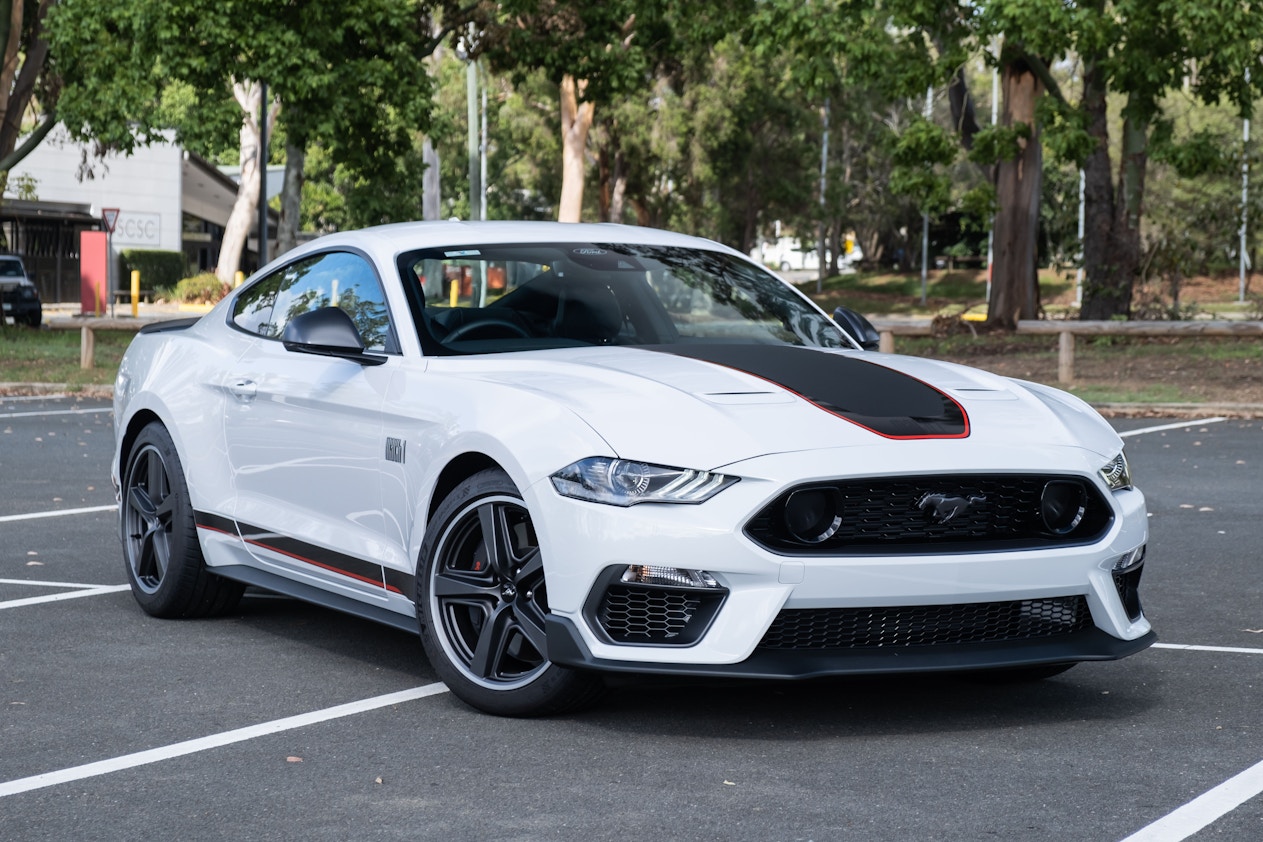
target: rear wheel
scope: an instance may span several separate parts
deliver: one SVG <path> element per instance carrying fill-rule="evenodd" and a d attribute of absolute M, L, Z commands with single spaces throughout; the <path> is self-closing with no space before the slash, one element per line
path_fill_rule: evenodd
<path fill-rule="evenodd" d="M 213 616 L 233 610 L 245 586 L 212 574 L 206 567 L 197 536 L 193 513 L 181 464 L 169 432 L 161 424 L 154 422 L 145 427 L 138 436 L 129 455 L 123 481 L 120 526 L 127 572 L 133 595 L 143 610 L 154 616 L 169 618 Z"/>
<path fill-rule="evenodd" d="M 543 561 L 529 514 L 512 480 L 498 469 L 479 472 L 456 488 L 439 506 L 426 534 L 421 553 L 417 600 L 423 646 L 434 668 L 455 695 L 472 706 L 489 713 L 516 716 L 547 715 L 573 710 L 594 702 L 604 689 L 600 677 L 552 664 L 547 657 L 545 619 L 548 609 Z"/>

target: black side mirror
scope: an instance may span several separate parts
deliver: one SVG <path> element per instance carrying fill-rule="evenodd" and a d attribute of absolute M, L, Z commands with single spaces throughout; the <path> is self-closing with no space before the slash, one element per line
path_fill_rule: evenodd
<path fill-rule="evenodd" d="M 288 351 L 341 358 L 356 362 L 362 365 L 379 365 L 387 361 L 384 356 L 366 354 L 362 339 L 351 317 L 344 311 L 336 307 L 323 307 L 300 315 L 289 321 L 282 334 L 283 345 Z"/>
<path fill-rule="evenodd" d="M 842 330 L 864 350 L 878 350 L 880 343 L 880 337 L 878 332 L 868 319 L 859 313 L 844 306 L 838 306 L 833 313 L 833 318 Z"/>

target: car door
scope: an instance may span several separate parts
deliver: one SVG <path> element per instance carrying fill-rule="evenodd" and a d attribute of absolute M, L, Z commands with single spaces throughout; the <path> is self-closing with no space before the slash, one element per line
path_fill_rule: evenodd
<path fill-rule="evenodd" d="M 234 517 L 239 533 L 259 565 L 270 572 L 360 600 L 381 603 L 386 599 L 384 576 L 379 561 L 384 534 L 380 469 L 387 456 L 380 415 L 386 391 L 399 363 L 398 344 L 379 278 L 368 258 L 350 251 L 332 251 L 308 257 L 282 268 L 252 285 L 234 302 L 233 325 L 257 337 L 254 346 L 239 359 L 224 386 L 231 396 L 224 420 L 227 454 L 234 486 Z M 385 365 L 366 366 L 350 360 L 287 350 L 279 339 L 287 323 L 301 313 L 333 305 L 351 314 L 369 352 L 387 357 Z"/>

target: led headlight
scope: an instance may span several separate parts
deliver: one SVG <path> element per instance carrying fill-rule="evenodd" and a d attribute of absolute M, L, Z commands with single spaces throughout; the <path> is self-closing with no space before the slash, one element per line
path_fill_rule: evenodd
<path fill-rule="evenodd" d="M 1132 484 L 1129 466 L 1124 454 L 1120 451 L 1118 455 L 1100 469 L 1099 474 L 1111 490 L 1119 490 L 1130 488 Z"/>
<path fill-rule="evenodd" d="M 644 502 L 694 504 L 703 502 L 735 482 L 738 478 L 705 471 L 676 468 L 605 457 L 590 457 L 574 463 L 556 472 L 551 478 L 554 487 L 561 495 L 588 501 L 625 507 Z"/>

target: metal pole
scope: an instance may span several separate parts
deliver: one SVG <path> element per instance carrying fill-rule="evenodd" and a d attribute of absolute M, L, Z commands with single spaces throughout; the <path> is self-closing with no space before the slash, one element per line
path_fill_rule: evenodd
<path fill-rule="evenodd" d="M 467 60 L 467 125 L 468 129 L 467 142 L 469 190 L 468 194 L 470 219 L 477 220 L 481 218 L 480 198 L 479 127 L 477 70 L 473 60 Z"/>
<path fill-rule="evenodd" d="M 923 214 L 922 249 L 921 288 L 921 305 L 926 306 L 928 299 L 928 261 L 929 239 L 929 215 L 927 209 Z M 931 117 L 933 88 L 927 88 L 924 116 L 927 120 Z"/>
<path fill-rule="evenodd" d="M 261 269 L 268 261 L 268 212 L 267 177 L 268 147 L 269 143 L 267 122 L 268 108 L 268 92 L 266 83 L 260 83 L 261 97 L 259 124 L 259 147 L 257 155 L 257 163 L 259 171 L 260 194 L 258 204 L 258 264 Z"/>
<path fill-rule="evenodd" d="M 988 235 L 986 269 L 986 301 L 990 303 L 991 298 L 994 252 L 995 215 L 993 215 Z M 991 107 L 991 124 L 994 128 L 998 121 L 999 99 L 1000 94 L 998 62 L 999 58 L 998 42 L 993 42 L 993 51 L 996 55 L 997 67 L 993 68 Z"/>
<path fill-rule="evenodd" d="M 819 264 L 816 288 L 817 293 L 821 293 L 827 265 L 825 234 L 825 221 L 827 170 L 829 135 L 830 99 L 825 97 L 822 115 L 823 130 L 819 187 L 819 201 L 821 216 L 818 226 L 818 252 Z"/>
<path fill-rule="evenodd" d="M 1248 148 L 1249 142 L 1250 120 L 1246 117 L 1243 121 L 1242 173 L 1242 195 L 1239 252 L 1239 303 L 1245 303 L 1246 274 L 1248 262 L 1247 251 L 1247 236 L 1249 181 Z M 1250 70 L 1247 66 L 1245 73 L 1245 81 L 1248 89 L 1250 82 Z"/>
<path fill-rule="evenodd" d="M 488 218 L 487 213 L 487 154 L 488 150 L 487 87 L 484 78 L 481 93 L 481 120 L 480 155 L 480 211 L 479 218 L 484 220 Z"/>

